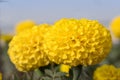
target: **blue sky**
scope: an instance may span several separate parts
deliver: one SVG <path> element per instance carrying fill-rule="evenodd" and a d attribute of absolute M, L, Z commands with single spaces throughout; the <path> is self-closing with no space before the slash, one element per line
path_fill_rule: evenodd
<path fill-rule="evenodd" d="M 119 15 L 120 15 L 120 0 L 5 0 L 8 2 L 4 2 L 0 3 L 0 28 L 3 33 L 10 33 L 14 32 L 14 28 L 16 23 L 24 20 L 31 19 L 35 21 L 35 22 L 40 24 L 43 23 L 54 23 L 55 21 L 65 17 L 68 18 L 78 18 L 76 19 L 85 18 L 98 20 L 105 25 L 108 26 L 111 20 L 115 17 Z"/>

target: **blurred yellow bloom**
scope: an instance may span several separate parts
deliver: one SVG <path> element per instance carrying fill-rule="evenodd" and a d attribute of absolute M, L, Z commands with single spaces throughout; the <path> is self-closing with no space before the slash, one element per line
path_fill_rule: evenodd
<path fill-rule="evenodd" d="M 117 17 L 112 20 L 112 21 L 110 26 L 113 33 L 117 38 L 120 38 L 120 16 Z"/>
<path fill-rule="evenodd" d="M 15 35 L 11 41 L 9 45 L 8 53 L 11 61 L 15 64 L 16 68 L 20 71 L 24 71 L 23 72 L 31 70 L 38 68 L 42 66 L 48 65 L 49 63 L 49 62 L 48 58 L 47 58 L 45 53 L 43 49 L 44 34 L 48 31 L 49 27 L 49 25 L 44 24 L 40 26 L 35 26 L 33 27 L 34 28 L 28 29 L 20 33 Z"/>
<path fill-rule="evenodd" d="M 2 74 L 0 72 L 0 80 L 2 80 Z"/>
<path fill-rule="evenodd" d="M 21 22 L 20 22 L 15 26 L 16 30 L 15 28 L 16 32 L 17 33 L 18 33 L 27 29 L 31 28 L 37 24 L 33 21 L 31 20 L 26 20 Z"/>
<path fill-rule="evenodd" d="M 60 71 L 63 72 L 67 73 L 66 77 L 67 76 L 69 76 L 69 71 L 71 67 L 72 66 L 61 64 L 60 67 Z"/>
<path fill-rule="evenodd" d="M 94 78 L 93 76 L 94 80 L 120 80 L 120 74 L 117 73 L 120 73 L 120 70 L 119 70 L 115 67 L 112 65 L 104 65 L 102 66 L 97 68 L 95 72 L 94 73 Z"/>
<path fill-rule="evenodd" d="M 96 64 L 100 62 L 107 56 L 111 49 L 112 44 L 110 32 L 101 24 L 97 21 L 95 20 L 79 19 L 81 20 L 73 19 L 69 19 L 63 18 L 55 23 L 50 31 L 46 34 L 45 35 L 45 40 L 44 47 L 47 54 L 50 60 L 58 64 L 66 64 L 71 66 L 84 65 L 92 65 Z"/>
<path fill-rule="evenodd" d="M 117 74 L 117 79 L 120 79 L 120 68 L 117 69 L 117 73 L 116 76 Z"/>
<path fill-rule="evenodd" d="M 9 42 L 12 38 L 14 36 L 7 34 L 2 34 L 1 37 L 2 40 L 6 42 Z"/>

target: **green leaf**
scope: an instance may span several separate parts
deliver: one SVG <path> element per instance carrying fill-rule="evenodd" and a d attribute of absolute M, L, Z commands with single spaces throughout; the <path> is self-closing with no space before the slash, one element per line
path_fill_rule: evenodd
<path fill-rule="evenodd" d="M 59 77 L 57 78 L 53 79 L 55 80 L 63 80 Z"/>
<path fill-rule="evenodd" d="M 44 80 L 51 80 L 53 79 L 47 76 L 42 78 Z"/>
<path fill-rule="evenodd" d="M 65 76 L 67 74 L 63 72 L 58 72 L 54 75 L 57 76 L 59 77 L 60 76 Z"/>
<path fill-rule="evenodd" d="M 50 75 L 48 76 L 53 77 L 54 75 L 53 71 L 49 70 L 50 69 L 45 69 L 45 74 Z"/>
<path fill-rule="evenodd" d="M 36 73 L 40 76 L 44 75 L 43 74 L 39 69 L 35 69 L 35 73 Z"/>
<path fill-rule="evenodd" d="M 58 72 L 60 69 L 60 65 L 59 65 L 55 67 L 55 72 Z"/>

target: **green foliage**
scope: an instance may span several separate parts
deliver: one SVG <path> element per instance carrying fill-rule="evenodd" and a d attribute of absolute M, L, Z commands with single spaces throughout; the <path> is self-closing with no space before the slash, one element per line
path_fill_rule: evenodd
<path fill-rule="evenodd" d="M 46 69 L 45 71 L 45 75 L 40 79 L 43 80 L 63 80 L 63 77 L 67 76 L 66 75 L 66 73 L 60 72 L 56 71 L 58 70 L 51 71 L 53 70 Z"/>

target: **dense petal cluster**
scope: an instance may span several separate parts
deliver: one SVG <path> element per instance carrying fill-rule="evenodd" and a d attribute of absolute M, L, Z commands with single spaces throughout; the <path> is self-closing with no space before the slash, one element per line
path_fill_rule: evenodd
<path fill-rule="evenodd" d="M 111 30 L 116 37 L 119 38 L 120 38 L 120 16 L 115 18 L 114 18 L 111 23 L 110 28 L 111 26 Z"/>
<path fill-rule="evenodd" d="M 20 33 L 15 35 L 11 41 L 9 45 L 8 53 L 12 62 L 14 63 L 16 67 L 19 71 L 23 71 L 23 72 L 35 69 L 41 67 L 39 66 L 44 66 L 49 64 L 48 58 L 47 57 L 43 49 L 43 45 L 44 35 L 43 37 L 44 33 L 46 33 L 49 29 L 49 25 L 45 24 L 38 26 L 34 26 L 33 28 L 29 29 L 26 30 Z"/>
<path fill-rule="evenodd" d="M 111 36 L 109 31 L 101 24 L 97 21 L 93 20 L 81 19 L 80 20 L 74 19 L 67 19 L 65 18 L 58 21 L 53 25 L 52 30 L 49 31 L 45 36 L 45 40 L 44 47 L 47 54 L 50 60 L 58 64 L 66 64 L 71 66 L 84 65 L 91 65 L 96 64 L 100 62 L 106 57 L 110 50 L 112 45 Z"/>
<path fill-rule="evenodd" d="M 15 26 L 16 30 L 15 28 L 16 32 L 16 33 L 20 33 L 20 32 L 25 30 L 31 28 L 37 24 L 33 21 L 31 20 L 26 20 L 21 22 L 20 22 Z"/>
<path fill-rule="evenodd" d="M 104 65 L 102 66 L 97 68 L 95 72 L 94 73 L 94 78 L 93 76 L 94 80 L 120 80 L 120 70 L 115 67 L 112 65 Z"/>

